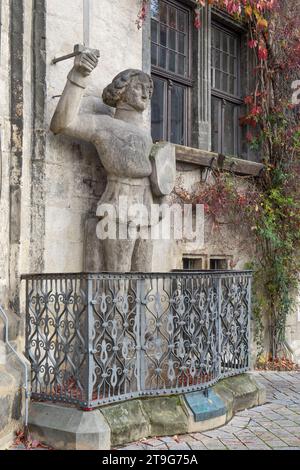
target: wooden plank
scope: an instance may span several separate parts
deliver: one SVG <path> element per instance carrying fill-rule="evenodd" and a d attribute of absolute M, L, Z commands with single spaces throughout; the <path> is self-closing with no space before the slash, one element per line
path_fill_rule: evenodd
<path fill-rule="evenodd" d="M 218 154 L 216 153 L 206 151 L 198 149 L 181 146 L 176 146 L 176 160 L 183 162 L 190 163 L 201 166 L 211 167 L 218 168 Z"/>
<path fill-rule="evenodd" d="M 235 174 L 252 176 L 256 177 L 259 176 L 265 167 L 263 164 L 241 159 L 231 157 L 227 157 L 219 154 L 198 149 L 181 146 L 176 146 L 176 160 L 182 162 L 193 164 L 206 167 L 219 168 L 220 170 L 233 172 Z"/>

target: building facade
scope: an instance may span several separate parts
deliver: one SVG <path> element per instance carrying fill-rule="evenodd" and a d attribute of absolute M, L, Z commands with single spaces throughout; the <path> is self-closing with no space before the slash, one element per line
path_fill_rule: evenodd
<path fill-rule="evenodd" d="M 89 144 L 62 136 L 54 136 L 50 131 L 50 123 L 73 59 L 53 63 L 53 59 L 72 53 L 74 45 L 89 41 L 89 45 L 100 50 L 99 65 L 92 75 L 89 87 L 86 91 L 83 106 L 93 112 L 112 112 L 101 100 L 102 90 L 121 71 L 129 68 L 140 69 L 152 75 L 155 86 L 151 112 L 145 118 L 145 126 L 151 126 L 153 141 L 169 141 L 176 146 L 178 182 L 190 191 L 210 176 L 210 169 L 217 166 L 242 176 L 258 177 L 262 167 L 257 156 L 248 149 L 238 122 L 243 110 L 243 98 L 251 87 L 250 69 L 252 61 L 247 43 L 246 31 L 228 16 L 209 9 L 201 10 L 201 28 L 194 28 L 194 3 L 188 0 L 153 0 L 143 28 L 139 29 L 136 22 L 140 6 L 139 0 L 4 0 L 0 0 L 1 27 L 0 40 L 0 303 L 9 314 L 11 339 L 23 350 L 24 319 L 24 289 L 21 274 L 50 272 L 59 273 L 102 270 L 101 242 L 97 240 L 95 229 L 97 204 L 105 188 L 106 177 L 95 149 Z M 175 269 L 244 269 L 256 250 L 249 234 L 222 226 L 217 231 L 207 219 L 203 246 L 196 247 L 182 242 L 157 242 L 152 265 L 153 271 L 169 271 Z M 296 313 L 289 318 L 288 339 L 295 352 L 295 357 L 300 357 L 300 324 Z M 3 423 L 3 429 L 13 428 L 20 417 L 13 409 L 14 392 L 11 393 L 12 421 Z M 3 358 L 3 367 L 9 367 Z"/>

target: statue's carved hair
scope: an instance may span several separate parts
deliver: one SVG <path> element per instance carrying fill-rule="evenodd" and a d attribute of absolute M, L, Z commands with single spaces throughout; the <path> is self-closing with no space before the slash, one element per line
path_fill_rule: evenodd
<path fill-rule="evenodd" d="M 141 78 L 141 81 L 148 81 L 150 85 L 150 91 L 149 98 L 151 99 L 153 92 L 153 82 L 151 77 L 147 74 L 140 70 L 132 69 L 128 69 L 118 74 L 113 80 L 111 84 L 104 89 L 102 97 L 105 104 L 111 107 L 116 107 L 118 102 L 121 100 L 124 93 L 126 89 L 132 78 L 137 76 Z"/>

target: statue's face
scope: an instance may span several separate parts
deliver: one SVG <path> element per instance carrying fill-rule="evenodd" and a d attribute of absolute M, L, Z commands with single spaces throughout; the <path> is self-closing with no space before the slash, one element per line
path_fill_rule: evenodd
<path fill-rule="evenodd" d="M 147 108 L 150 100 L 150 85 L 149 80 L 144 80 L 139 76 L 134 76 L 130 81 L 123 96 L 122 101 L 128 104 L 136 110 L 142 112 Z"/>

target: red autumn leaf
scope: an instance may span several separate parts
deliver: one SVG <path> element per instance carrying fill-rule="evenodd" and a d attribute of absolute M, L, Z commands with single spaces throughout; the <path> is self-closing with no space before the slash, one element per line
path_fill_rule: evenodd
<path fill-rule="evenodd" d="M 268 56 L 268 52 L 266 48 L 263 46 L 259 46 L 258 53 L 258 58 L 261 60 L 267 60 Z"/>

